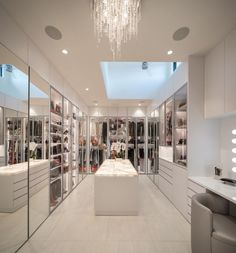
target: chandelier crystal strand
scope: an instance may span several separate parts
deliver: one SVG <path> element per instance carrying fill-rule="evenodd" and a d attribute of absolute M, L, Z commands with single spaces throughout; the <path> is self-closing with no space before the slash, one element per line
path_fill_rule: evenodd
<path fill-rule="evenodd" d="M 125 43 L 133 37 L 137 35 L 138 25 L 141 18 L 141 7 L 140 0 L 93 0 L 93 8 L 94 28 L 99 44 L 103 36 L 108 37 L 111 49 L 114 59 L 116 55 L 120 55 L 121 48 L 121 44 Z"/>

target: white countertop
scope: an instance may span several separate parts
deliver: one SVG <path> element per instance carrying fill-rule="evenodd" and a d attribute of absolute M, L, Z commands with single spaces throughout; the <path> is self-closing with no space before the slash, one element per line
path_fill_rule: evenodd
<path fill-rule="evenodd" d="M 24 163 L 12 164 L 14 165 L 9 165 L 2 167 L 0 167 L 0 175 L 9 175 L 21 173 L 27 171 L 28 166 L 28 162 L 22 162 Z M 30 168 L 36 167 L 37 166 L 41 166 L 48 163 L 49 165 L 49 160 L 41 160 L 37 159 L 39 160 L 30 160 Z"/>
<path fill-rule="evenodd" d="M 131 163 L 128 159 L 120 159 L 122 160 L 114 159 L 106 159 L 95 174 L 95 176 L 138 176 L 138 174 Z"/>
<path fill-rule="evenodd" d="M 236 204 L 236 186 L 229 185 L 225 184 L 221 181 L 217 179 L 210 177 L 189 177 L 190 180 L 213 192 Z"/>

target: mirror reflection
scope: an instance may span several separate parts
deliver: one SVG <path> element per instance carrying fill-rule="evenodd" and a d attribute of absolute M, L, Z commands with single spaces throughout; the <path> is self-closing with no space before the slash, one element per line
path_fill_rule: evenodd
<path fill-rule="evenodd" d="M 50 165 L 49 156 L 49 99 L 50 91 L 49 84 L 37 75 L 35 71 L 31 69 L 30 73 L 31 78 L 30 87 L 30 112 L 29 121 L 26 127 L 29 132 L 29 184 L 29 223 L 30 235 L 35 231 L 42 222 L 46 219 L 49 214 L 49 169 Z"/>
<path fill-rule="evenodd" d="M 1 64 L 0 67 L 0 236 L 0 252 L 14 252 L 27 240 L 27 205 L 28 179 L 27 144 L 28 102 L 28 83 L 27 66 L 20 64 L 19 68 L 11 64 Z"/>

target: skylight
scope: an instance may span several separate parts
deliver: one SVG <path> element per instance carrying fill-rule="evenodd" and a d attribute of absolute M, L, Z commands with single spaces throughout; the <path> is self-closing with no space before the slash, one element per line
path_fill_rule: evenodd
<path fill-rule="evenodd" d="M 158 90 L 165 82 L 170 76 L 172 72 L 172 62 L 101 62 L 101 68 L 104 82 L 108 99 L 153 99 L 155 94 Z"/>

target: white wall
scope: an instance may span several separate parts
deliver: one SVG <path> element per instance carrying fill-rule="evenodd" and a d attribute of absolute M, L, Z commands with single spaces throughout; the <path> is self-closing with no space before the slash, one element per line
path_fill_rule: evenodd
<path fill-rule="evenodd" d="M 206 176 L 213 175 L 214 171 L 214 166 L 219 165 L 220 161 L 220 127 L 219 120 L 214 119 L 210 120 L 206 120 L 204 117 L 204 57 L 190 56 L 188 62 L 189 63 L 188 70 L 188 129 L 188 141 L 187 139 L 188 147 L 188 171 L 189 175 L 194 176 Z"/>
<path fill-rule="evenodd" d="M 28 104 L 14 97 L 11 97 L 4 94 L 0 92 L 0 106 L 14 110 L 19 112 L 28 113 Z"/>
<path fill-rule="evenodd" d="M 183 62 L 170 77 L 162 86 L 155 95 L 153 100 L 151 104 L 147 109 L 147 113 L 149 114 L 161 104 L 171 96 L 186 83 L 188 82 L 188 64 L 187 62 Z"/>
<path fill-rule="evenodd" d="M 34 43 L 12 19 L 10 18 L 1 5 L 0 6 L 0 43 L 10 50 L 17 56 L 25 63 L 31 67 L 43 78 L 58 90 L 69 99 L 83 111 L 87 113 L 88 109 L 82 99 L 71 86 L 57 70 L 55 67 L 40 50 Z"/>
<path fill-rule="evenodd" d="M 236 179 L 236 173 L 232 173 L 232 167 L 236 167 L 236 164 L 234 165 L 231 158 L 236 157 L 235 153 L 233 157 L 232 148 L 236 148 L 236 144 L 233 144 L 232 141 L 233 135 L 231 130 L 236 129 L 236 115 L 234 116 L 230 116 L 223 119 L 221 119 L 221 163 L 220 165 L 222 169 L 223 167 L 223 175 L 224 177 L 228 177 Z"/>

